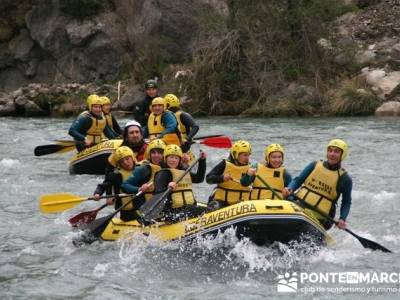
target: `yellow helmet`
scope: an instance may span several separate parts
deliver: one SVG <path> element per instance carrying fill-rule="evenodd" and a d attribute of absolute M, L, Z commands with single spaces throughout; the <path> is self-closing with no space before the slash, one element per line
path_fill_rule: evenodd
<path fill-rule="evenodd" d="M 167 109 L 170 108 L 180 108 L 180 101 L 178 97 L 176 95 L 172 94 L 166 94 L 164 97 Z"/>
<path fill-rule="evenodd" d="M 136 155 L 129 147 L 125 146 L 120 146 L 122 147 L 117 148 L 115 152 L 109 156 L 108 160 L 110 164 L 116 167 L 119 161 L 124 158 L 131 156 L 135 164 L 136 162 Z"/>
<path fill-rule="evenodd" d="M 151 105 L 151 106 L 156 105 L 163 105 L 165 109 L 165 102 L 164 98 L 160 97 L 157 97 L 153 99 Z"/>
<path fill-rule="evenodd" d="M 282 158 L 284 155 L 284 148 L 279 144 L 270 144 L 265 148 L 264 153 L 265 159 L 268 164 L 269 160 L 269 157 L 271 153 L 276 152 L 281 152 L 282 154 Z"/>
<path fill-rule="evenodd" d="M 237 160 L 240 153 L 246 153 L 251 154 L 252 150 L 251 145 L 250 143 L 244 140 L 239 140 L 234 143 L 230 150 L 230 153 L 235 160 Z"/>
<path fill-rule="evenodd" d="M 107 96 L 103 96 L 98 98 L 102 99 L 101 100 L 103 105 L 111 105 L 111 101 Z"/>
<path fill-rule="evenodd" d="M 180 157 L 181 158 L 183 157 L 183 153 L 180 147 L 174 144 L 169 144 L 171 145 L 167 145 L 164 151 L 164 160 L 167 156 L 171 155 L 175 155 Z"/>
<path fill-rule="evenodd" d="M 152 140 L 148 145 L 146 149 L 146 159 L 150 159 L 150 154 L 151 150 L 156 149 L 158 149 L 164 151 L 166 147 L 166 146 L 165 142 L 161 139 L 154 139 L 156 140 Z"/>
<path fill-rule="evenodd" d="M 92 105 L 102 105 L 103 103 L 99 96 L 95 94 L 92 94 L 88 96 L 86 101 L 88 109 L 90 110 Z"/>
<path fill-rule="evenodd" d="M 348 147 L 347 143 L 340 139 L 333 139 L 328 143 L 327 148 L 330 147 L 336 147 L 342 150 L 341 161 L 342 161 L 347 157 L 348 153 Z"/>

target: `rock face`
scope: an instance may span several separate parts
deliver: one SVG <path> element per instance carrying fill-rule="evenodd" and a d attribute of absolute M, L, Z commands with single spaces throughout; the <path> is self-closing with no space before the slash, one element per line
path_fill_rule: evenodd
<path fill-rule="evenodd" d="M 224 0 L 205 0 L 193 3 L 187 0 L 167 1 L 139 0 L 116 0 L 99 2 L 102 6 L 100 10 L 83 18 L 69 15 L 61 8 L 78 2 L 54 0 L 55 1 L 28 1 L 29 4 L 17 1 L 13 4 L 0 4 L 0 9 L 15 9 L 12 13 L 16 15 L 21 6 L 26 8 L 25 14 L 19 17 L 23 22 L 14 28 L 0 28 L 0 59 L 0 91 L 11 91 L 23 85 L 35 82 L 43 83 L 90 82 L 100 83 L 135 74 L 140 70 L 143 72 L 143 64 L 168 61 L 172 63 L 182 63 L 190 54 L 190 44 L 197 26 L 193 17 L 195 10 L 202 6 L 210 5 L 220 12 L 227 13 L 227 6 Z M 85 5 L 91 1 L 82 1 L 82 5 Z"/>

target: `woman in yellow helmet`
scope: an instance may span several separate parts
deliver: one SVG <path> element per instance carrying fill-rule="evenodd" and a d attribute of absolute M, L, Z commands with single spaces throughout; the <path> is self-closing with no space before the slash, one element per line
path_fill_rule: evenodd
<path fill-rule="evenodd" d="M 71 126 L 69 130 L 69 134 L 73 137 L 75 141 L 82 142 L 77 144 L 77 150 L 82 151 L 85 147 L 89 147 L 96 144 L 100 143 L 105 137 L 111 139 L 116 137 L 114 132 L 107 126 L 105 117 L 103 115 L 102 110 L 102 106 L 103 102 L 98 95 L 92 94 L 87 99 L 87 110 L 81 113 Z"/>
<path fill-rule="evenodd" d="M 114 131 L 114 135 L 117 136 L 121 136 L 122 132 L 122 130 L 118 123 L 116 119 L 111 113 L 111 106 L 112 108 L 111 100 L 106 96 L 105 96 L 100 97 L 100 98 L 103 104 L 102 105 L 102 110 L 103 114 L 106 119 L 107 125 L 110 129 Z"/>
<path fill-rule="evenodd" d="M 253 200 L 266 199 L 275 199 L 277 194 L 279 198 L 283 198 L 281 194 L 284 187 L 288 185 L 291 182 L 292 178 L 290 174 L 283 165 L 284 153 L 283 147 L 279 144 L 270 144 L 265 148 L 264 155 L 265 162 L 255 164 L 241 177 L 241 183 L 245 186 L 250 186 L 252 183 L 252 190 L 249 198 Z M 260 176 L 269 186 L 268 188 L 261 180 L 256 177 L 256 175 Z M 274 194 L 269 188 L 272 188 L 275 192 Z"/>
<path fill-rule="evenodd" d="M 154 180 L 155 184 L 155 189 L 154 194 L 158 194 L 164 192 L 168 187 L 172 188 L 172 192 L 168 195 L 168 201 L 164 209 L 163 214 L 164 218 L 169 221 L 176 221 L 183 218 L 197 216 L 205 211 L 205 208 L 196 206 L 196 202 L 192 188 L 192 183 L 200 183 L 204 181 L 206 166 L 206 154 L 203 152 L 200 153 L 200 158 L 197 172 L 190 172 L 183 177 L 184 178 L 177 183 L 177 178 L 179 178 L 185 170 L 182 164 L 183 153 L 180 147 L 176 145 L 167 145 L 164 152 L 164 161 L 162 165 L 163 167 L 156 175 Z"/>
<path fill-rule="evenodd" d="M 136 165 L 136 156 L 130 148 L 126 146 L 118 147 L 115 152 L 109 156 L 108 161 L 114 168 L 112 169 L 108 169 L 103 182 L 98 185 L 94 193 L 94 197 L 97 201 L 103 193 L 110 194 L 119 194 L 121 190 L 121 185 L 132 173 Z M 120 218 L 124 221 L 129 221 L 137 218 L 136 211 L 141 205 L 140 199 L 135 199 L 120 211 Z M 125 197 L 123 198 L 117 198 L 115 202 L 115 208 L 116 210 L 132 198 L 129 197 Z M 112 204 L 113 200 L 108 202 L 108 204 Z"/>
<path fill-rule="evenodd" d="M 228 159 L 224 159 L 209 172 L 206 177 L 206 182 L 209 184 L 217 184 L 217 186 L 211 196 L 210 195 L 208 206 L 213 209 L 216 209 L 250 199 L 250 188 L 241 184 L 240 182 L 241 176 L 247 172 L 250 166 L 249 161 L 252 149 L 250 143 L 244 140 L 236 141 L 231 148 Z"/>
<path fill-rule="evenodd" d="M 161 139 L 157 139 L 150 142 L 147 147 L 145 155 L 146 159 L 140 162 L 132 174 L 127 180 L 122 183 L 122 190 L 127 193 L 137 194 L 139 191 L 143 192 L 142 196 L 139 196 L 142 201 L 143 202 L 152 198 L 154 190 L 154 177 L 157 172 L 161 169 L 161 164 L 163 160 L 163 156 L 166 145 Z"/>
<path fill-rule="evenodd" d="M 168 144 L 173 144 L 180 145 L 181 141 L 181 138 L 178 126 L 178 123 L 174 114 L 170 111 L 166 110 L 165 105 L 165 101 L 162 97 L 158 97 L 153 99 L 151 106 L 152 113 L 150 115 L 148 119 L 147 125 L 144 129 L 144 137 L 151 140 L 157 138 L 161 138 Z"/>
<path fill-rule="evenodd" d="M 346 157 L 348 153 L 348 145 L 343 140 L 337 139 L 332 139 L 327 146 L 327 159 L 324 161 L 315 161 L 307 165 L 299 175 L 293 179 L 291 183 L 283 191 L 283 196 L 288 197 L 292 195 L 302 203 L 305 202 L 308 207 L 312 207 L 333 218 L 336 212 L 336 207 L 339 197 L 341 196 L 340 216 L 337 227 L 341 229 L 346 229 L 346 219 L 350 211 L 351 204 L 352 180 L 349 174 L 341 166 L 342 162 Z M 327 229 L 331 228 L 333 224 L 321 215 L 310 209 L 309 212 L 315 215 L 322 225 Z"/>

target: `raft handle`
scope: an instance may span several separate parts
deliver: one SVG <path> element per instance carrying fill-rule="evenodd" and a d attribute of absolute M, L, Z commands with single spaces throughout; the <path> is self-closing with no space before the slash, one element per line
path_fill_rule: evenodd
<path fill-rule="evenodd" d="M 275 209 L 280 210 L 284 209 L 282 205 L 273 206 L 267 205 L 264 207 L 267 209 Z"/>

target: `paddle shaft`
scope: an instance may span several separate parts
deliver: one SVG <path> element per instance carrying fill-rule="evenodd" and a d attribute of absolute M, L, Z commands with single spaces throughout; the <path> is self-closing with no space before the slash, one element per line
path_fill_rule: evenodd
<path fill-rule="evenodd" d="M 282 200 L 284 199 L 269 185 L 269 184 L 258 175 L 255 176 L 268 188 L 277 199 Z"/>

